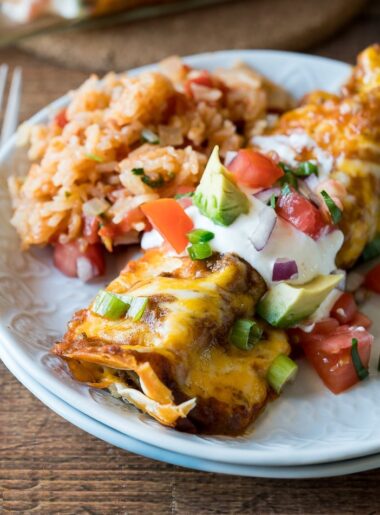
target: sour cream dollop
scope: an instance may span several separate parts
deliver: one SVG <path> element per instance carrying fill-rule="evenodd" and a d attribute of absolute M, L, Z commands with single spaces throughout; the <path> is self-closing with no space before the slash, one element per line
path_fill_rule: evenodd
<path fill-rule="evenodd" d="M 263 277 L 269 287 L 275 284 L 272 280 L 273 266 L 278 257 L 296 261 L 298 268 L 298 277 L 286 282 L 293 284 L 304 284 L 321 274 L 326 275 L 336 270 L 335 258 L 343 243 L 343 234 L 340 230 L 336 230 L 315 240 L 298 230 L 289 223 L 277 216 L 276 225 L 266 245 L 261 251 L 257 251 L 250 240 L 250 236 L 257 225 L 259 212 L 263 209 L 273 209 L 254 197 L 249 197 L 251 205 L 249 212 L 240 216 L 228 227 L 216 225 L 212 220 L 202 215 L 196 206 L 187 207 L 186 212 L 193 222 L 194 228 L 208 230 L 214 233 L 214 237 L 210 242 L 213 250 L 222 253 L 233 253 L 245 260 Z M 141 245 L 143 249 L 147 249 L 160 246 L 164 240 L 155 229 L 143 235 Z"/>

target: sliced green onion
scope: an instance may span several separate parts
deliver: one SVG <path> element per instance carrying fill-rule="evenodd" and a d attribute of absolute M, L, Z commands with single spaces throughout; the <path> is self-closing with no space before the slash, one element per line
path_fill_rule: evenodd
<path fill-rule="evenodd" d="M 254 320 L 246 319 L 237 319 L 229 332 L 229 341 L 234 345 L 240 349 L 244 350 L 248 350 L 252 349 L 255 344 L 262 339 L 263 330 Z"/>
<path fill-rule="evenodd" d="M 139 321 L 142 317 L 147 306 L 148 302 L 148 298 L 146 297 L 133 297 L 132 301 L 127 314 L 130 317 L 135 321 Z"/>
<path fill-rule="evenodd" d="M 131 171 L 132 174 L 139 176 L 144 176 L 145 174 L 144 168 L 133 168 Z"/>
<path fill-rule="evenodd" d="M 368 369 L 363 366 L 359 353 L 358 348 L 358 340 L 355 338 L 352 339 L 351 355 L 355 370 L 359 379 L 360 380 L 364 380 L 369 374 Z"/>
<path fill-rule="evenodd" d="M 275 358 L 268 370 L 267 375 L 267 380 L 269 384 L 278 395 L 283 388 L 285 384 L 293 380 L 298 370 L 298 365 L 291 359 L 287 355 L 281 354 Z"/>
<path fill-rule="evenodd" d="M 372 241 L 367 244 L 364 249 L 362 254 L 362 258 L 364 261 L 368 261 L 377 257 L 380 255 L 380 233 L 375 236 L 375 237 Z"/>
<path fill-rule="evenodd" d="M 110 319 L 115 320 L 121 318 L 127 311 L 129 307 L 128 303 L 124 302 L 120 297 L 108 291 L 104 290 L 100 290 L 95 299 L 91 310 L 95 313 Z"/>
<path fill-rule="evenodd" d="M 179 194 L 177 194 L 173 197 L 176 199 L 186 198 L 190 197 L 189 198 L 193 197 L 195 192 L 194 191 L 190 191 L 190 192 Z"/>
<path fill-rule="evenodd" d="M 211 245 L 207 242 L 203 242 L 205 243 L 197 243 L 193 244 L 187 249 L 189 255 L 192 260 L 202 260 L 207 258 L 211 256 L 212 254 L 212 250 Z"/>
<path fill-rule="evenodd" d="M 293 173 L 298 176 L 302 177 L 309 176 L 313 174 L 317 176 L 319 175 L 318 170 L 318 168 L 316 164 L 310 161 L 307 161 L 302 163 L 295 169 Z"/>
<path fill-rule="evenodd" d="M 282 188 L 281 190 L 281 194 L 284 196 L 286 196 L 290 194 L 291 194 L 291 190 L 289 184 L 287 183 L 285 183 Z"/>
<path fill-rule="evenodd" d="M 333 223 L 336 224 L 340 221 L 342 216 L 342 212 L 338 206 L 335 203 L 328 193 L 324 190 L 321 193 L 327 207 L 328 207 Z"/>
<path fill-rule="evenodd" d="M 104 160 L 103 157 L 97 155 L 92 153 L 87 153 L 86 152 L 85 157 L 87 157 L 87 158 L 100 163 L 105 161 Z"/>
<path fill-rule="evenodd" d="M 274 209 L 275 209 L 277 200 L 277 198 L 275 194 L 272 194 L 270 198 L 267 203 L 267 205 L 273 208 Z"/>
<path fill-rule="evenodd" d="M 159 137 L 154 132 L 149 130 L 150 129 L 143 129 L 141 132 L 141 140 L 147 142 L 151 144 L 159 144 L 160 142 Z"/>
<path fill-rule="evenodd" d="M 133 296 L 126 294 L 116 294 L 118 298 L 119 298 L 128 305 L 128 307 L 130 306 L 133 300 Z"/>
<path fill-rule="evenodd" d="M 201 229 L 195 229 L 186 234 L 191 244 L 203 243 L 207 242 L 213 239 L 215 236 L 213 232 Z"/>

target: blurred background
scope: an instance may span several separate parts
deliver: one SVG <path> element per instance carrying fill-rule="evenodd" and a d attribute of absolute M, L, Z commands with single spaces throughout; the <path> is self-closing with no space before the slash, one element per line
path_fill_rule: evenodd
<path fill-rule="evenodd" d="M 379 14 L 380 0 L 246 0 L 0 0 L 0 48 L 17 47 L 49 61 L 74 69 L 101 72 L 112 69 L 121 70 L 159 60 L 170 54 L 187 54 L 231 48 L 269 48 L 315 52 L 350 61 L 362 47 L 379 37 L 380 29 Z M 320 45 L 330 38 L 330 46 Z"/>

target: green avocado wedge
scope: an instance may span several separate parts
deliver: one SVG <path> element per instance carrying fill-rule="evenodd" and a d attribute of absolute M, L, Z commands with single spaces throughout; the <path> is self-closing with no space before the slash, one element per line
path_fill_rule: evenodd
<path fill-rule="evenodd" d="M 236 183 L 232 174 L 221 164 L 219 156 L 219 147 L 215 146 L 209 159 L 200 183 L 195 191 L 193 198 L 193 204 L 198 207 L 201 213 L 210 219 L 216 224 L 224 226 L 228 226 L 232 224 L 238 216 L 244 213 L 248 213 L 250 205 L 247 197 L 244 192 L 240 190 Z"/>
<path fill-rule="evenodd" d="M 331 291 L 339 284 L 343 277 L 342 273 L 334 275 L 320 275 L 308 283 L 301 285 L 293 285 L 283 282 L 276 285 L 268 291 L 260 301 L 257 307 L 257 313 L 271 325 L 280 328 L 288 328 L 308 317 L 317 309 Z"/>

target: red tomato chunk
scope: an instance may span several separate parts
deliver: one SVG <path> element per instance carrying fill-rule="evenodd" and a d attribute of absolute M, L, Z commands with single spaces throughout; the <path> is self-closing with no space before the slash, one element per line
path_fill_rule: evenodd
<path fill-rule="evenodd" d="M 306 356 L 317 372 L 325 384 L 333 393 L 338 394 L 348 389 L 359 381 L 357 373 L 352 360 L 352 342 L 354 338 L 358 340 L 358 351 L 363 366 L 368 367 L 373 336 L 362 328 L 352 327 L 344 325 L 327 334 L 316 334 L 311 338 L 307 338 L 303 341 L 302 346 Z"/>
<path fill-rule="evenodd" d="M 98 244 L 88 244 L 85 250 L 81 250 L 80 246 L 78 241 L 74 241 L 64 244 L 58 243 L 54 245 L 54 257 L 53 255 L 54 264 L 62 273 L 70 277 L 78 277 L 78 258 L 82 257 L 88 259 L 92 269 L 92 277 L 103 275 L 105 271 L 105 263 L 102 246 Z"/>
<path fill-rule="evenodd" d="M 320 210 L 307 199 L 299 193 L 293 191 L 290 193 L 279 197 L 276 207 L 276 211 L 279 216 L 290 223 L 299 230 L 314 239 L 318 239 L 327 227 Z"/>
<path fill-rule="evenodd" d="M 284 175 L 283 171 L 273 160 L 257 151 L 250 149 L 243 149 L 238 151 L 236 156 L 229 165 L 228 168 L 235 176 L 237 181 L 238 182 L 252 188 L 269 188 L 280 178 Z"/>

